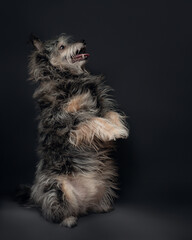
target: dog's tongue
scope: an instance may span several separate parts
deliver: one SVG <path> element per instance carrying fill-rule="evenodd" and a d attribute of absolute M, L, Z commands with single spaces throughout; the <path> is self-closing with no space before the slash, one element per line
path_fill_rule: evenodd
<path fill-rule="evenodd" d="M 86 59 L 90 56 L 88 53 L 84 53 L 86 54 L 80 54 L 76 55 L 72 58 L 73 62 L 74 62 Z"/>

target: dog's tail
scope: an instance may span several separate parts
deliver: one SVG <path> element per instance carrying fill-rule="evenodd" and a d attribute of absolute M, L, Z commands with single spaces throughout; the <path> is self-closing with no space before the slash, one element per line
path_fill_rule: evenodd
<path fill-rule="evenodd" d="M 30 199 L 31 193 L 31 186 L 27 185 L 20 185 L 17 190 L 15 196 L 15 200 L 21 205 L 27 207 L 32 207 L 35 205 L 32 202 L 31 197 Z"/>

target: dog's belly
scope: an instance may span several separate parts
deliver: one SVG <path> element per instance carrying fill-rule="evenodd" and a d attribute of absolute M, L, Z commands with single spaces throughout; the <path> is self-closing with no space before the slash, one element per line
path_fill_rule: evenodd
<path fill-rule="evenodd" d="M 98 203 L 101 199 L 104 193 L 105 189 L 105 185 L 103 181 L 94 173 L 86 173 L 82 174 L 78 174 L 74 176 L 60 176 L 58 180 L 59 180 L 64 196 L 69 203 L 76 209 L 83 208 L 87 207 L 87 208 L 93 204 Z"/>

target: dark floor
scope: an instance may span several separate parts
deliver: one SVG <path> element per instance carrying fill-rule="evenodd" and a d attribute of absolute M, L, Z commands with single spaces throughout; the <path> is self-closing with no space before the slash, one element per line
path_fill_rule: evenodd
<path fill-rule="evenodd" d="M 0 204 L 0 240 L 24 239 L 27 240 L 41 239 L 52 240 L 68 239 L 91 240 L 95 239 L 134 240 L 183 240 L 192 239 L 192 208 L 185 206 L 160 206 L 162 207 L 154 206 L 145 206 L 137 204 L 117 204 L 114 211 L 106 214 L 93 214 L 79 219 L 78 226 L 71 229 L 67 229 L 56 224 L 53 224 L 45 221 L 35 209 L 24 209 L 11 200 L 3 199 Z"/>

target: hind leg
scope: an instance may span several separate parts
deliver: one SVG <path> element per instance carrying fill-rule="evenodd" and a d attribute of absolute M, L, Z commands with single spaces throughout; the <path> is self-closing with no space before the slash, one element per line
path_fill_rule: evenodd
<path fill-rule="evenodd" d="M 67 200 L 57 181 L 52 181 L 50 179 L 48 185 L 46 180 L 46 184 L 38 184 L 34 185 L 32 189 L 32 193 L 31 197 L 37 204 L 41 206 L 41 209 L 43 217 L 49 221 L 57 223 L 59 223 L 63 226 L 69 227 L 73 227 L 77 222 L 77 214 L 73 207 L 71 205 Z"/>
<path fill-rule="evenodd" d="M 65 198 L 62 191 L 58 189 L 53 189 L 49 191 L 44 198 L 44 200 L 42 206 L 42 212 L 44 217 L 50 221 L 58 223 L 62 226 L 68 227 L 72 227 L 76 225 L 77 223 L 77 219 L 76 214 L 73 209 L 70 205 Z"/>
<path fill-rule="evenodd" d="M 69 227 L 69 228 L 73 227 L 77 225 L 77 220 L 78 218 L 74 216 L 71 216 L 66 218 L 59 224 L 62 226 Z"/>
<path fill-rule="evenodd" d="M 51 189 L 45 193 L 44 194 L 42 201 L 42 213 L 43 217 L 49 221 L 56 222 L 54 223 L 59 223 L 64 219 L 65 213 L 65 205 L 64 201 L 62 201 L 59 191 L 60 190 L 55 189 Z"/>

